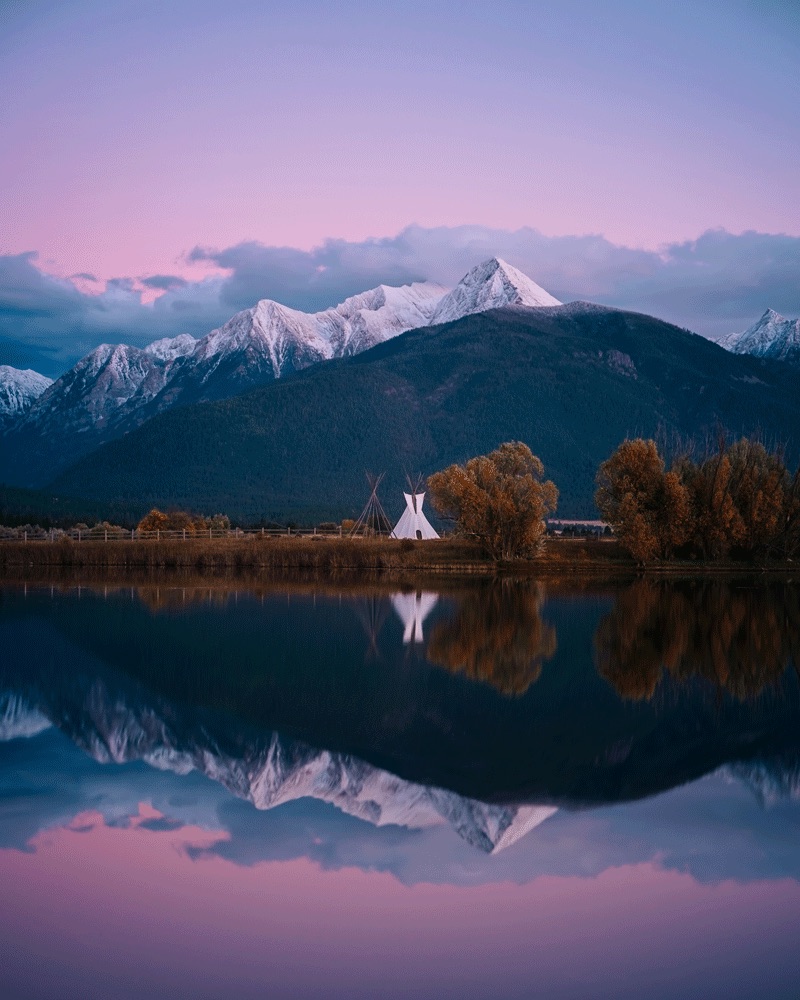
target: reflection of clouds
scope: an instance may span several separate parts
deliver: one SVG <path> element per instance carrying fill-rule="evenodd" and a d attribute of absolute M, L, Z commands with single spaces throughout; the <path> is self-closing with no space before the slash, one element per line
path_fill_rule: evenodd
<path fill-rule="evenodd" d="M 391 595 L 391 601 L 394 609 L 400 618 L 404 626 L 403 643 L 407 644 L 424 642 L 423 627 L 424 622 L 438 601 L 438 595 L 430 592 L 418 592 L 416 593 L 399 593 Z"/>
<path fill-rule="evenodd" d="M 136 822 L 144 829 L 166 830 L 193 825 L 225 835 L 206 846 L 192 848 L 190 852 L 200 863 L 205 855 L 216 855 L 241 866 L 306 857 L 328 870 L 349 867 L 390 873 L 407 885 L 426 882 L 467 886 L 504 881 L 524 884 L 540 876 L 593 877 L 612 867 L 645 862 L 688 873 L 701 883 L 789 878 L 800 880 L 800 856 L 797 846 L 800 829 L 800 801 L 784 800 L 764 809 L 749 789 L 722 772 L 650 800 L 572 813 L 561 811 L 537 826 L 534 836 L 519 840 L 497 855 L 478 852 L 444 824 L 413 831 L 396 825 L 374 826 L 320 801 L 305 798 L 262 812 L 196 772 L 180 776 L 135 763 L 111 767 L 93 761 L 54 729 L 30 739 L 19 739 L 0 745 L 0 845 L 23 850 L 40 830 L 70 824 L 76 815 L 98 811 L 108 825 L 125 825 L 140 816 L 140 803 L 149 803 L 161 816 Z"/>

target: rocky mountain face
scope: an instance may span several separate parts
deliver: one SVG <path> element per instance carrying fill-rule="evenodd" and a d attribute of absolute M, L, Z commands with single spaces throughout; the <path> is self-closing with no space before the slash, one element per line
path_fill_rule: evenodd
<path fill-rule="evenodd" d="M 155 415 L 179 405 L 225 399 L 323 361 L 357 354 L 408 330 L 451 321 L 465 315 L 509 305 L 543 306 L 559 303 L 518 270 L 495 258 L 471 270 L 452 291 L 430 282 L 394 287 L 383 285 L 351 297 L 335 307 L 311 315 L 266 299 L 232 317 L 225 325 L 197 341 L 187 335 L 155 342 L 144 349 L 123 345 L 102 345 L 87 355 L 16 416 L 0 444 L 0 480 L 28 487 L 45 484 L 64 466 L 101 443 L 121 436 Z"/>
<path fill-rule="evenodd" d="M 720 342 L 721 346 L 734 353 L 751 355 L 800 364 L 800 319 L 787 319 L 771 309 L 767 309 L 760 319 L 745 331 L 731 334 Z"/>

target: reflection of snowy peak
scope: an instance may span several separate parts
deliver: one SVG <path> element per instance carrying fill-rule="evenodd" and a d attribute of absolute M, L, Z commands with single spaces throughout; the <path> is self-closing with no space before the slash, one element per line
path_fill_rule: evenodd
<path fill-rule="evenodd" d="M 33 736 L 50 727 L 51 723 L 44 715 L 30 705 L 23 699 L 12 693 L 0 694 L 0 741 L 7 741 L 13 739 Z"/>
<path fill-rule="evenodd" d="M 555 807 L 492 805 L 462 797 L 450 791 L 411 783 L 349 755 L 321 750 L 271 734 L 267 740 L 256 737 L 244 742 L 226 739 L 226 733 L 209 733 L 204 725 L 194 727 L 182 736 L 170 710 L 147 704 L 129 706 L 96 681 L 78 706 L 47 712 L 67 735 L 99 762 L 126 763 L 140 759 L 159 769 L 184 774 L 196 769 L 263 811 L 307 796 L 331 804 L 344 812 L 377 826 L 398 825 L 417 830 L 448 822 L 465 841 L 486 852 L 495 852 L 511 845 L 556 811 Z M 35 734 L 50 725 L 46 714 L 12 693 L 0 694 L 0 740 Z"/>
<path fill-rule="evenodd" d="M 758 759 L 744 763 L 730 764 L 724 770 L 729 776 L 744 783 L 763 805 L 773 804 L 781 800 L 800 798 L 800 758 L 791 757 L 775 759 Z"/>
<path fill-rule="evenodd" d="M 442 298 L 431 320 L 433 324 L 450 322 L 468 315 L 502 307 L 517 305 L 532 307 L 557 306 L 561 303 L 520 271 L 499 258 L 492 258 L 469 271 L 454 289 Z"/>
<path fill-rule="evenodd" d="M 30 369 L 21 370 L 5 365 L 0 365 L 0 418 L 9 416 L 13 417 L 21 414 L 30 408 L 33 403 L 51 384 L 52 380 Z"/>
<path fill-rule="evenodd" d="M 779 360 L 800 360 L 800 319 L 791 320 L 785 318 L 771 309 L 767 309 L 760 319 L 752 326 L 743 332 L 731 334 L 719 342 L 722 346 L 734 353 L 773 358 Z"/>

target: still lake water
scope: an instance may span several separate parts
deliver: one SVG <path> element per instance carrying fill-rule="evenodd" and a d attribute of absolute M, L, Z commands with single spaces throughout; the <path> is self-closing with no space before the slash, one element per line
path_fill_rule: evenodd
<path fill-rule="evenodd" d="M 3 998 L 431 997 L 666 998 L 800 997 L 800 585 L 739 580 L 563 586 L 508 582 L 424 593 L 303 586 L 235 590 L 220 584 L 4 588 L 0 596 L 0 989 Z"/>

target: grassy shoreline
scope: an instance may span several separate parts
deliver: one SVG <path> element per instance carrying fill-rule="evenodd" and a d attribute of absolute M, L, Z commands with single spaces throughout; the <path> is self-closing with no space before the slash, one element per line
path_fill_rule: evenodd
<path fill-rule="evenodd" d="M 619 566 L 628 570 L 633 564 L 615 543 L 578 540 L 552 543 L 538 559 L 498 564 L 487 557 L 477 543 L 462 539 L 444 539 L 430 542 L 381 538 L 343 538 L 321 536 L 271 537 L 252 536 L 240 538 L 192 538 L 185 540 L 158 540 L 8 541 L 0 543 L 0 571 L 53 568 L 184 569 L 199 571 L 235 570 L 264 571 L 358 571 L 385 572 L 415 570 L 447 575 L 493 574 L 499 570 L 526 573 L 551 566 L 585 568 Z"/>
<path fill-rule="evenodd" d="M 763 567 L 729 563 L 672 563 L 640 569 L 615 540 L 573 539 L 550 539 L 538 558 L 497 564 L 485 556 L 477 543 L 453 538 L 431 542 L 384 539 L 319 537 L 259 538 L 261 537 L 175 540 L 8 541 L 0 542 L 0 573 L 5 578 L 23 581 L 42 575 L 46 577 L 108 571 L 117 577 L 157 574 L 240 575 L 268 579 L 304 576 L 372 579 L 389 577 L 445 579 L 504 575 L 525 576 L 629 576 L 642 574 L 668 576 L 771 573 L 785 575 L 799 572 L 796 563 Z"/>

